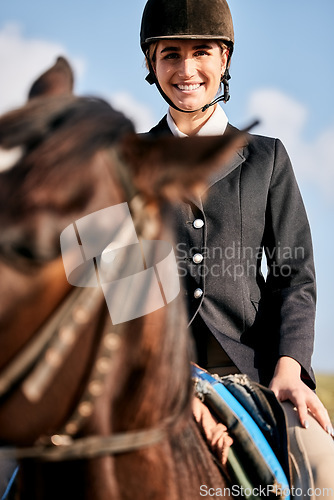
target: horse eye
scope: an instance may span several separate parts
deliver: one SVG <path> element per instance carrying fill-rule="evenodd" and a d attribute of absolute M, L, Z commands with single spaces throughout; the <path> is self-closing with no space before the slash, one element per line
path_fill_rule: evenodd
<path fill-rule="evenodd" d="M 22 243 L 5 242 L 1 242 L 0 247 L 0 254 L 4 257 L 11 262 L 15 264 L 16 261 L 23 261 L 21 260 L 30 261 L 34 261 L 36 257 L 32 249 L 26 245 Z"/>
<path fill-rule="evenodd" d="M 34 260 L 35 258 L 34 252 L 33 252 L 31 248 L 22 244 L 17 244 L 12 247 L 12 251 L 19 256 L 24 258 L 28 260 Z"/>

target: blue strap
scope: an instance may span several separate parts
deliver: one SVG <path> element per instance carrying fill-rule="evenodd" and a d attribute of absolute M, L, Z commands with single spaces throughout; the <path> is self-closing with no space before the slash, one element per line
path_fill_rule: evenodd
<path fill-rule="evenodd" d="M 14 470 L 14 471 L 9 481 L 5 491 L 2 497 L 1 496 L 1 500 L 5 500 L 7 499 L 11 489 L 13 485 L 17 475 L 19 469 L 18 465 Z"/>

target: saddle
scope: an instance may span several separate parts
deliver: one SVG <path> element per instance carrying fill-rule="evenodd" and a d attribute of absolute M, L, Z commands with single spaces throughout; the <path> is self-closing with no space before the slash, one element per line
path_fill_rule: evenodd
<path fill-rule="evenodd" d="M 243 487 L 244 491 L 243 495 L 252 500 L 266 496 L 288 500 L 290 496 L 290 470 L 288 454 L 288 438 L 284 410 L 272 391 L 253 381 L 245 374 L 228 375 L 223 377 L 212 375 L 193 363 L 193 378 L 196 394 L 209 408 L 219 421 L 226 425 L 234 442 L 229 451 L 227 466 L 232 484 Z"/>

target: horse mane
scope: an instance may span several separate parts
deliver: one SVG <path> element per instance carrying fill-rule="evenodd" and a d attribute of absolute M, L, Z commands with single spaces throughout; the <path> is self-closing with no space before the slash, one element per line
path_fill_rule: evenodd
<path fill-rule="evenodd" d="M 72 164 L 74 169 L 79 167 L 80 163 L 94 154 L 98 149 L 111 146 L 125 134 L 134 133 L 133 123 L 120 112 L 115 110 L 105 100 L 93 97 L 57 96 L 55 97 L 41 97 L 28 103 L 22 108 L 10 112 L 0 117 L 0 146 L 7 150 L 18 146 L 22 147 L 22 159 L 24 163 L 19 162 L 19 168 L 24 170 L 25 164 L 30 164 L 30 169 L 36 158 L 29 155 L 34 154 L 39 157 L 39 167 L 34 169 L 34 175 L 43 176 L 47 170 L 62 169 L 64 173 Z M 55 150 L 60 153 L 54 155 Z M 65 162 L 63 167 L 61 162 Z"/>

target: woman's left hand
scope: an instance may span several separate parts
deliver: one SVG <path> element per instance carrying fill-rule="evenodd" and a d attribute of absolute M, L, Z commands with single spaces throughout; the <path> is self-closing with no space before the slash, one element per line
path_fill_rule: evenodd
<path fill-rule="evenodd" d="M 270 383 L 269 387 L 275 394 L 278 400 L 282 402 L 288 400 L 292 402 L 297 409 L 300 421 L 303 427 L 307 428 L 309 424 L 308 421 L 308 412 L 310 412 L 319 423 L 330 435 L 334 436 L 334 431 L 328 413 L 326 409 L 318 397 L 300 378 L 301 372 L 301 366 L 295 359 L 284 356 L 278 360 L 273 378 Z"/>

